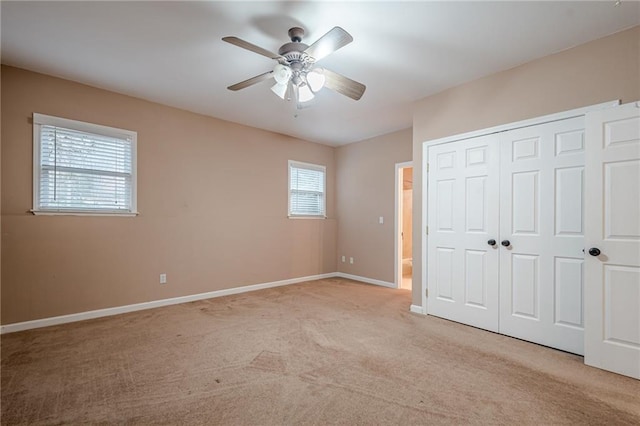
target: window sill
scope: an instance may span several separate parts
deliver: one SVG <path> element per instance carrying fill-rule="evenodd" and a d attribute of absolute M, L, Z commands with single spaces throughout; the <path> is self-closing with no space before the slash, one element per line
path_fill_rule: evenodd
<path fill-rule="evenodd" d="M 291 219 L 327 219 L 327 216 L 314 216 L 308 215 L 310 216 L 296 215 L 289 215 L 288 218 Z"/>
<path fill-rule="evenodd" d="M 37 210 L 33 209 L 29 211 L 34 215 L 65 216 L 108 216 L 131 217 L 139 216 L 140 212 L 128 212 L 106 211 L 86 211 L 76 210 L 72 211 L 58 210 Z"/>

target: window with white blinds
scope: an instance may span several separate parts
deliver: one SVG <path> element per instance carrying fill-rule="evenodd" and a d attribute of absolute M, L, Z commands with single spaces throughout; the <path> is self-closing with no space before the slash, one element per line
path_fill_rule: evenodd
<path fill-rule="evenodd" d="M 289 217 L 319 217 L 324 218 L 326 214 L 326 196 L 325 192 L 326 180 L 326 169 L 324 166 L 293 161 L 289 160 Z"/>
<path fill-rule="evenodd" d="M 128 214 L 136 214 L 136 132 L 38 114 L 34 114 L 34 213 L 77 213 Z"/>

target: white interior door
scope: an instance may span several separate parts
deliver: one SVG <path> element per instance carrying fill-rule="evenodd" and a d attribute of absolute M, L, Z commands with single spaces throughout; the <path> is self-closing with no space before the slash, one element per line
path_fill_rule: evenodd
<path fill-rule="evenodd" d="M 591 254 L 586 256 L 586 275 L 585 360 L 586 364 L 640 379 L 640 109 L 638 104 L 630 104 L 586 114 L 587 136 L 586 181 L 588 190 L 586 200 L 586 246 Z"/>
<path fill-rule="evenodd" d="M 429 314 L 493 331 L 498 331 L 498 245 L 489 245 L 488 240 L 498 240 L 499 213 L 498 208 L 498 185 L 499 148 L 497 135 L 489 135 L 462 141 L 433 146 L 428 149 L 428 231 L 427 310 Z"/>
<path fill-rule="evenodd" d="M 584 116 L 509 131 L 501 134 L 500 219 L 500 333 L 579 354 L 584 354 L 583 290 L 584 286 L 584 226 L 583 222 L 584 172 Z"/>

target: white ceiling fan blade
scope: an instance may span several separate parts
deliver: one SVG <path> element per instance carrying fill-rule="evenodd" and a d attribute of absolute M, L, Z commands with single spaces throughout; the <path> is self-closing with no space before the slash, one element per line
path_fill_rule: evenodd
<path fill-rule="evenodd" d="M 273 75 L 273 71 L 269 71 L 259 75 L 243 81 L 235 84 L 228 87 L 229 90 L 235 91 L 240 90 L 268 79 Z"/>
<path fill-rule="evenodd" d="M 353 37 L 343 29 L 340 27 L 335 27 L 333 28 L 305 50 L 305 53 L 318 61 L 348 44 L 353 41 Z"/>
<path fill-rule="evenodd" d="M 325 77 L 325 82 L 324 86 L 332 90 L 351 98 L 355 100 L 359 100 L 366 90 L 366 86 L 363 84 L 348 78 L 325 68 L 324 67 L 323 73 Z"/>
<path fill-rule="evenodd" d="M 229 36 L 227 37 L 223 37 L 222 40 L 229 43 L 261 55 L 266 57 L 280 61 L 286 61 L 286 59 L 280 55 L 270 51 L 238 38 L 233 36 Z"/>

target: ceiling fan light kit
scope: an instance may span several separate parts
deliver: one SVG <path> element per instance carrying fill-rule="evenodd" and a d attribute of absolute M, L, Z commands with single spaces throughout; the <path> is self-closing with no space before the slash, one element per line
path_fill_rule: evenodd
<path fill-rule="evenodd" d="M 313 92 L 317 92 L 324 87 L 325 82 L 325 78 L 323 73 L 321 69 L 315 68 L 308 73 L 306 77 L 307 77 L 307 82 L 309 86 Z"/>
<path fill-rule="evenodd" d="M 313 99 L 314 95 L 308 85 L 302 85 L 298 86 L 298 101 L 302 103 L 307 102 Z"/>
<path fill-rule="evenodd" d="M 313 99 L 318 91 L 325 87 L 355 100 L 360 100 L 367 86 L 325 68 L 316 67 L 316 62 L 353 41 L 353 37 L 340 27 L 335 27 L 328 32 L 310 46 L 303 43 L 304 29 L 297 27 L 289 29 L 288 35 L 292 41 L 280 47 L 277 54 L 235 37 L 224 37 L 222 40 L 279 62 L 272 70 L 228 87 L 229 90 L 236 91 L 250 86 L 273 77 L 276 83 L 270 88 L 276 95 L 285 100 L 295 99 L 298 106 Z"/>
<path fill-rule="evenodd" d="M 274 74 L 274 78 L 277 83 L 281 85 L 287 84 L 292 75 L 291 68 L 281 64 L 277 64 L 273 70 Z"/>
<path fill-rule="evenodd" d="M 271 87 L 271 90 L 278 96 L 282 99 L 283 99 L 284 101 L 288 91 L 288 84 L 281 84 L 277 83 Z"/>

